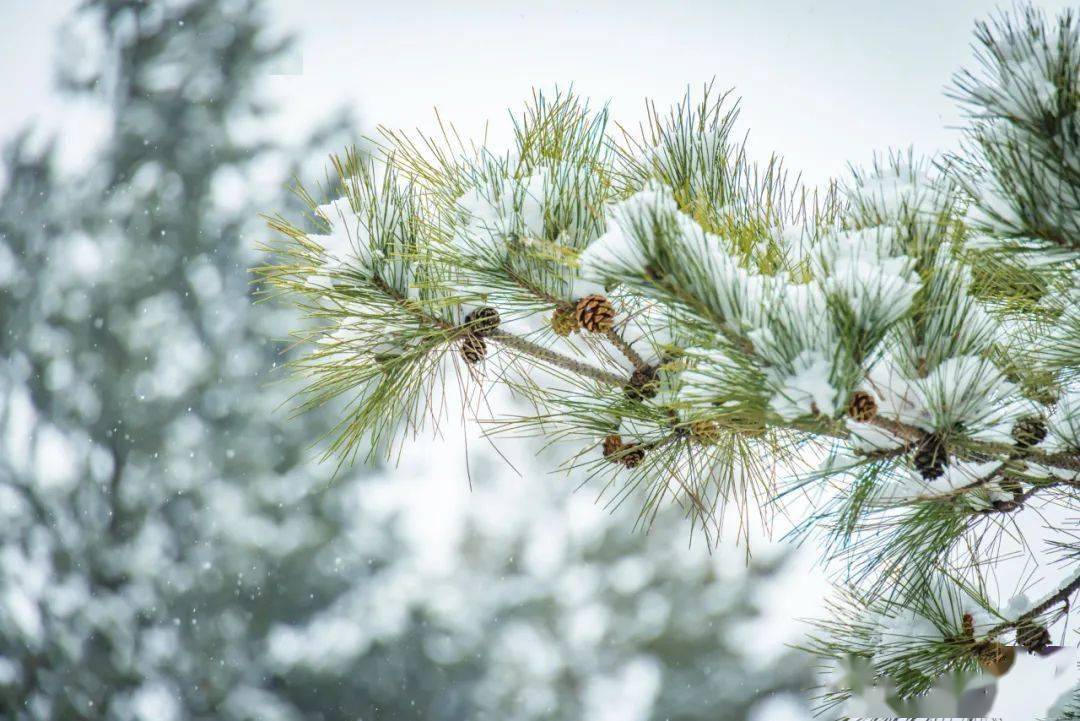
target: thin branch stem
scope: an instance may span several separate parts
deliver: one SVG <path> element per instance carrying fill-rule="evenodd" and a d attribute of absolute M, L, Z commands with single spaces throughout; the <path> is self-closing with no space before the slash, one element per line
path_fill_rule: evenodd
<path fill-rule="evenodd" d="M 1064 480 L 1059 480 L 1046 483 L 1037 484 L 1028 490 L 1021 493 L 1019 492 L 1015 494 L 1013 499 L 999 502 L 992 508 L 986 509 L 979 511 L 980 514 L 1009 513 L 1022 508 L 1027 501 L 1034 496 L 1039 493 L 1046 490 L 1066 486 L 1076 488 L 1080 488 L 1080 482 L 1075 482 Z"/>
<path fill-rule="evenodd" d="M 1004 622 L 992 628 L 986 635 L 986 639 L 992 639 L 1011 629 L 1017 628 L 1039 616 L 1057 604 L 1067 602 L 1070 597 L 1080 589 L 1080 574 L 1074 579 L 1028 611 L 1011 621 Z"/>
<path fill-rule="evenodd" d="M 621 388 L 627 383 L 627 379 L 584 362 L 566 356 L 520 337 L 504 331 L 497 330 L 484 337 L 534 358 L 612 387 Z"/>
<path fill-rule="evenodd" d="M 506 266 L 504 270 L 520 286 L 547 303 L 551 303 L 557 310 L 574 313 L 576 306 L 574 302 L 559 298 L 524 277 L 511 267 Z M 604 333 L 609 342 L 619 350 L 636 369 L 646 368 L 648 364 L 644 359 L 623 336 L 617 329 L 613 328 Z"/>
<path fill-rule="evenodd" d="M 605 337 L 619 350 L 636 369 L 648 368 L 648 364 L 643 358 L 632 346 L 629 342 L 625 340 L 619 332 L 612 328 L 605 333 Z"/>
<path fill-rule="evenodd" d="M 1046 454 L 1034 448 L 1026 448 L 1022 459 L 1061 469 L 1080 472 L 1080 456 L 1066 453 Z M 923 429 L 894 420 L 876 416 L 867 423 L 896 435 L 910 445 L 919 442 L 927 433 Z M 967 443 L 971 451 L 985 455 L 1007 455 L 1011 456 L 1017 452 L 1017 448 L 1011 444 L 984 442 Z M 844 432 L 832 433 L 824 430 L 823 435 L 832 435 L 835 437 L 846 438 L 850 435 Z M 810 430 L 805 427 L 799 430 Z"/>
<path fill-rule="evenodd" d="M 447 331 L 454 330 L 455 326 L 450 322 L 427 313 L 418 307 L 416 303 L 390 286 L 378 273 L 372 275 L 372 283 L 382 292 L 393 300 L 405 310 L 416 317 L 420 321 Z"/>
<path fill-rule="evenodd" d="M 485 334 L 486 338 L 539 360 L 616 388 L 621 388 L 626 384 L 627 380 L 617 375 L 561 354 L 508 332 L 500 330 Z M 380 276 L 374 275 L 373 280 L 378 288 L 423 322 L 436 326 L 444 330 L 455 330 L 455 326 L 446 321 L 426 313 L 418 308 L 408 299 L 388 285 Z"/>

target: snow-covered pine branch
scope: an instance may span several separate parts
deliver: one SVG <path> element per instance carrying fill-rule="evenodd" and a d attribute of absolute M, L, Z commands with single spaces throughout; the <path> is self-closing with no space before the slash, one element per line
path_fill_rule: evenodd
<path fill-rule="evenodd" d="M 1080 249 L 1080 46 L 1080 25 L 1073 10 L 1064 13 L 1053 22 L 1047 22 L 1042 13 L 1029 7 L 1014 18 L 1003 16 L 991 23 L 979 23 L 976 34 L 980 70 L 957 75 L 955 94 L 972 116 L 968 152 L 958 158 L 959 175 L 973 199 L 967 220 L 973 231 L 969 242 L 975 247 L 1017 253 L 1023 262 L 1038 265 L 1075 262 Z"/>
<path fill-rule="evenodd" d="M 343 200 L 311 209 L 319 221 L 310 229 L 275 220 L 285 260 L 262 269 L 265 280 L 299 297 L 303 306 L 326 323 L 301 371 L 311 377 L 311 404 L 343 394 L 349 402 L 333 448 L 345 454 L 407 434 L 444 406 L 429 399 L 454 373 L 465 388 L 501 383 L 526 400 L 529 411 L 487 420 L 492 432 L 532 433 L 577 443 L 570 465 L 586 466 L 620 497 L 635 497 L 649 511 L 670 496 L 708 532 L 715 531 L 723 508 L 782 498 L 779 474 L 820 501 L 804 530 L 824 532 L 828 556 L 840 560 L 857 609 L 875 612 L 875 621 L 834 622 L 818 652 L 863 656 L 907 693 L 923 691 L 935 672 L 985 663 L 1002 629 L 1015 631 L 1019 645 L 1040 651 L 1068 598 L 1076 556 L 1064 554 L 1065 580 L 1046 580 L 1059 600 L 1030 617 L 1008 613 L 986 590 L 1007 522 L 1030 506 L 1075 510 L 1080 493 L 1080 322 L 1074 305 L 1080 269 L 1078 37 L 1068 13 L 1052 27 L 1034 11 L 978 29 L 986 73 L 960 75 L 958 94 L 974 112 L 967 145 L 945 162 L 922 161 L 911 152 L 889 154 L 819 193 L 799 185 L 776 158 L 756 165 L 732 135 L 738 112 L 728 94 L 690 93 L 666 115 L 651 106 L 640 134 L 612 133 L 606 116 L 570 94 L 538 95 L 515 122 L 515 146 L 505 151 L 466 144 L 449 127 L 436 139 L 383 130 L 383 173 L 347 159 L 337 164 Z M 909 649 L 883 656 L 882 617 Z M 928 588 L 949 598 L 947 615 L 928 600 Z M 964 620 L 982 613 L 999 624 Z"/>

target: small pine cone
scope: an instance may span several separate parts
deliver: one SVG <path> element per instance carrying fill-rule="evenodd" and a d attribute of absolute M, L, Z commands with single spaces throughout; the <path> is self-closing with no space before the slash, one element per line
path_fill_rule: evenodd
<path fill-rule="evenodd" d="M 605 436 L 602 443 L 603 456 L 615 462 L 620 462 L 620 459 L 612 459 L 611 456 L 619 451 L 623 448 L 623 443 L 620 435 L 616 434 Z"/>
<path fill-rule="evenodd" d="M 1051 643 L 1051 639 L 1050 634 L 1047 628 L 1038 624 L 1029 621 L 1024 623 L 1017 628 L 1016 633 L 1016 641 L 1018 645 L 1033 653 L 1040 653 L 1046 649 Z"/>
<path fill-rule="evenodd" d="M 618 460 L 628 469 L 632 469 L 638 466 L 644 460 L 645 452 L 643 448 L 639 446 L 628 446 L 624 448 L 624 452 Z"/>
<path fill-rule="evenodd" d="M 578 330 L 580 327 L 575 310 L 556 308 L 550 320 L 550 324 L 556 335 L 563 337 L 567 337 Z"/>
<path fill-rule="evenodd" d="M 495 308 L 488 306 L 483 306 L 472 311 L 465 316 L 464 321 L 470 332 L 478 336 L 483 336 L 488 335 L 498 329 L 500 325 L 500 316 L 498 312 Z"/>
<path fill-rule="evenodd" d="M 1036 416 L 1030 416 L 1018 420 L 1012 429 L 1011 434 L 1015 442 L 1016 447 L 1020 449 L 1026 449 L 1036 445 L 1043 441 L 1047 435 L 1047 428 L 1043 419 Z"/>
<path fill-rule="evenodd" d="M 624 387 L 624 392 L 628 398 L 639 402 L 656 397 L 659 391 L 659 381 L 657 377 L 657 369 L 653 366 L 645 366 L 635 370 L 632 374 L 629 381 Z"/>
<path fill-rule="evenodd" d="M 721 430 L 719 425 L 714 421 L 706 420 L 692 422 L 689 427 L 691 438 L 702 445 L 714 445 L 720 440 Z"/>
<path fill-rule="evenodd" d="M 487 349 L 487 343 L 481 336 L 471 333 L 463 336 L 461 347 L 461 354 L 466 363 L 473 365 L 477 364 L 485 358 Z"/>
<path fill-rule="evenodd" d="M 870 393 L 860 390 L 856 390 L 852 395 L 849 403 L 848 414 L 854 421 L 867 422 L 874 418 L 877 414 L 878 409 L 876 401 Z"/>
<path fill-rule="evenodd" d="M 645 452 L 642 447 L 633 445 L 625 445 L 619 434 L 614 434 L 604 437 L 602 444 L 603 456 L 611 462 L 620 464 L 628 468 L 633 468 L 639 465 L 644 458 Z"/>
<path fill-rule="evenodd" d="M 944 473 L 944 469 L 948 464 L 948 451 L 944 442 L 940 435 L 936 433 L 929 433 L 918 443 L 913 459 L 913 463 L 924 479 L 931 480 L 941 477 Z"/>
<path fill-rule="evenodd" d="M 962 617 L 962 624 L 963 638 L 966 640 L 972 640 L 974 637 L 974 621 L 972 613 L 964 613 Z"/>
<path fill-rule="evenodd" d="M 978 651 L 977 658 L 981 667 L 988 672 L 996 677 L 1004 676 L 1011 668 L 1015 662 L 1016 654 L 1016 648 L 994 642 L 986 645 Z"/>
<path fill-rule="evenodd" d="M 588 332 L 601 333 L 606 333 L 612 329 L 614 324 L 614 309 L 610 301 L 604 295 L 592 294 L 581 298 L 577 303 L 575 311 L 578 324 Z"/>

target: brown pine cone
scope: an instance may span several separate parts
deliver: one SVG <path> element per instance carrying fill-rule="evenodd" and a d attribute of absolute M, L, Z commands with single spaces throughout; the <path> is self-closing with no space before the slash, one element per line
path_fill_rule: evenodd
<path fill-rule="evenodd" d="M 1029 621 L 1022 624 L 1016 629 L 1016 641 L 1018 645 L 1033 653 L 1039 653 L 1045 650 L 1051 643 L 1051 639 L 1050 634 L 1047 628 L 1038 624 Z"/>
<path fill-rule="evenodd" d="M 556 335 L 563 337 L 567 337 L 578 330 L 580 327 L 575 310 L 570 309 L 556 308 L 550 320 L 550 324 Z"/>
<path fill-rule="evenodd" d="M 974 636 L 974 621 L 972 613 L 964 613 L 962 617 L 962 624 L 963 636 L 965 640 L 973 640 Z"/>
<path fill-rule="evenodd" d="M 645 454 L 645 450 L 639 446 L 626 446 L 623 455 L 619 458 L 620 462 L 628 469 L 632 469 L 638 466 L 644 460 Z"/>
<path fill-rule="evenodd" d="M 849 404 L 848 411 L 848 415 L 853 419 L 860 422 L 867 422 L 874 418 L 877 414 L 878 409 L 876 399 L 869 393 L 862 390 L 857 390 L 852 395 Z"/>
<path fill-rule="evenodd" d="M 1043 419 L 1037 416 L 1031 416 L 1019 419 L 1012 429 L 1011 434 L 1015 442 L 1016 447 L 1020 449 L 1027 449 L 1040 443 L 1047 437 L 1047 428 Z"/>
<path fill-rule="evenodd" d="M 602 443 L 603 456 L 610 459 L 611 456 L 623 448 L 623 443 L 620 435 L 616 434 L 605 436 Z M 617 458 L 612 460 L 618 462 Z"/>
<path fill-rule="evenodd" d="M 628 398 L 639 402 L 653 398 L 658 394 L 660 385 L 657 376 L 657 369 L 653 366 L 645 366 L 634 370 L 629 381 L 624 387 L 624 392 Z"/>
<path fill-rule="evenodd" d="M 944 473 L 944 469 L 948 464 L 949 459 L 947 447 L 941 436 L 936 433 L 927 433 L 917 446 L 913 459 L 913 463 L 924 479 L 931 480 L 941 477 Z"/>
<path fill-rule="evenodd" d="M 495 308 L 488 306 L 483 306 L 472 311 L 465 316 L 464 323 L 472 334 L 479 336 L 484 336 L 493 332 L 498 329 L 501 321 L 499 313 Z"/>
<path fill-rule="evenodd" d="M 615 312 L 613 306 L 605 296 L 593 293 L 582 298 L 577 302 L 575 313 L 578 324 L 588 332 L 601 333 L 606 333 L 613 328 Z"/>
<path fill-rule="evenodd" d="M 487 349 L 487 343 L 482 337 L 473 333 L 465 335 L 462 339 L 461 350 L 461 354 L 466 363 L 473 365 L 477 364 L 485 358 Z"/>
<path fill-rule="evenodd" d="M 624 444 L 619 434 L 613 434 L 605 437 L 602 444 L 603 456 L 611 462 L 620 464 L 628 468 L 634 468 L 641 463 L 645 455 L 645 450 L 640 446 Z"/>

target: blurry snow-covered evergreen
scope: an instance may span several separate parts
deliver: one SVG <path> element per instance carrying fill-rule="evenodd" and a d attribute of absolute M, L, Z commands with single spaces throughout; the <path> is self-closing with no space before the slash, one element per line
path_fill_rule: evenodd
<path fill-rule="evenodd" d="M 249 274 L 262 228 L 256 212 L 289 203 L 284 187 L 292 173 L 311 174 L 290 159 L 316 157 L 319 147 L 340 146 L 354 131 L 347 116 L 330 119 L 305 148 L 283 149 L 266 137 L 258 83 L 288 45 L 270 37 L 260 5 L 242 0 L 87 0 L 62 47 L 61 90 L 71 97 L 96 98 L 110 113 L 110 132 L 89 170 L 75 178 L 58 173 L 51 150 L 31 131 L 6 143 L 0 203 L 0 717 L 26 720 L 525 719 L 738 719 L 772 692 L 793 690 L 806 681 L 798 661 L 756 655 L 742 627 L 755 616 L 755 601 L 776 582 L 780 560 L 742 570 L 742 560 L 687 547 L 683 520 L 661 516 L 648 534 L 633 532 L 629 508 L 610 514 L 562 480 L 509 477 L 500 461 L 473 458 L 475 491 L 452 487 L 438 469 L 391 469 L 377 478 L 331 479 L 332 464 L 317 465 L 308 441 L 333 421 L 326 412 L 292 419 L 278 409 L 290 391 L 273 370 L 289 355 L 282 337 L 295 321 L 279 303 L 253 305 Z M 791 706 L 774 700 L 770 708 L 787 718 Z"/>

